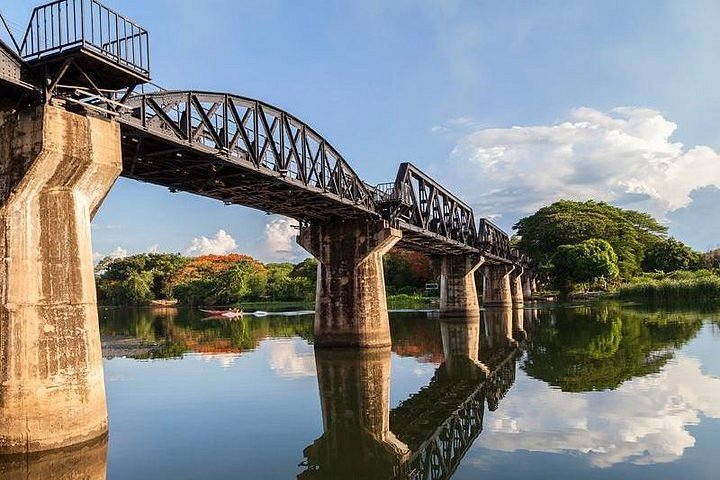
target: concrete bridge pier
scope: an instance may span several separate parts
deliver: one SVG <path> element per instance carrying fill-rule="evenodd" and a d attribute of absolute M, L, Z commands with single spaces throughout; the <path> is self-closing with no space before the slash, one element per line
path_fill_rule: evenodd
<path fill-rule="evenodd" d="M 382 257 L 401 239 L 402 234 L 399 230 L 391 228 L 383 220 L 356 220 L 319 222 L 303 227 L 297 242 L 319 261 L 316 297 L 314 332 L 315 345 L 323 347 L 378 347 L 391 345 L 390 331 L 383 271 Z"/>
<path fill-rule="evenodd" d="M 522 284 L 523 274 L 523 267 L 517 266 L 509 273 L 510 288 L 511 292 L 512 306 L 515 309 L 522 309 L 524 306 L 524 300 Z"/>
<path fill-rule="evenodd" d="M 484 257 L 476 255 L 468 255 L 458 256 L 448 255 L 442 257 L 440 269 L 441 273 L 440 290 L 440 315 L 444 317 L 466 317 L 479 318 L 480 313 L 474 273 L 484 262 Z"/>
<path fill-rule="evenodd" d="M 300 480 L 354 478 L 361 479 L 394 478 L 402 465 L 407 461 L 410 455 L 409 448 L 390 431 L 390 386 L 391 352 L 389 347 L 361 349 L 315 349 L 315 355 L 324 434 L 304 450 L 309 468 L 298 476 Z"/>
<path fill-rule="evenodd" d="M 53 449 L 83 442 L 103 435 L 108 428 L 91 245 L 91 219 L 121 171 L 120 132 L 117 122 L 81 116 L 50 105 L 0 116 L 0 334 L 0 453 L 22 453 Z"/>
<path fill-rule="evenodd" d="M 513 266 L 505 264 L 488 264 L 483 267 L 484 284 L 483 295 L 483 306 L 488 307 L 507 307 L 512 305 L 513 301 L 510 279 L 510 274 L 513 270 Z"/>
<path fill-rule="evenodd" d="M 532 289 L 532 285 L 531 274 L 527 274 L 522 276 L 522 287 L 523 295 L 524 299 L 529 300 L 532 296 L 533 292 Z"/>

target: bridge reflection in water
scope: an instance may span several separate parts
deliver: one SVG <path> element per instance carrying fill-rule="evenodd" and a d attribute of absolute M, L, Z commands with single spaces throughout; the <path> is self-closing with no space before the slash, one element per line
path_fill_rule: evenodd
<path fill-rule="evenodd" d="M 302 480 L 343 478 L 374 479 L 408 478 L 415 479 L 449 479 L 482 430 L 486 403 L 490 411 L 495 411 L 515 380 L 516 362 L 522 355 L 522 343 L 526 337 L 525 324 L 531 325 L 538 311 L 507 308 L 486 309 L 481 319 L 444 319 L 440 322 L 444 359 L 428 385 L 390 410 L 390 375 L 391 355 L 389 349 L 330 350 L 319 348 L 315 351 L 324 433 L 304 450 L 306 469 L 297 477 Z"/>

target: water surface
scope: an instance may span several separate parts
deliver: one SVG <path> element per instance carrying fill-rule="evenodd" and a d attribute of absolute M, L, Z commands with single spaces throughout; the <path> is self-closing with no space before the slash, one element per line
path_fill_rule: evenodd
<path fill-rule="evenodd" d="M 720 469 L 720 355 L 720 314 L 716 311 L 656 309 L 608 303 L 561 308 L 553 306 L 485 312 L 480 320 L 440 320 L 434 312 L 391 313 L 392 349 L 353 351 L 312 348 L 312 314 L 272 314 L 263 317 L 247 316 L 240 321 L 203 320 L 197 311 L 179 309 L 103 310 L 100 317 L 103 335 L 131 335 L 154 347 L 131 358 L 105 358 L 105 369 L 110 425 L 109 440 L 54 459 L 47 456 L 30 461 L 30 478 L 47 478 L 48 467 L 60 479 L 63 472 L 108 479 L 287 478 L 312 479 L 349 478 L 637 478 L 716 478 Z M 0 463 L 0 471 L 10 478 L 25 478 L 29 467 L 17 461 Z"/>

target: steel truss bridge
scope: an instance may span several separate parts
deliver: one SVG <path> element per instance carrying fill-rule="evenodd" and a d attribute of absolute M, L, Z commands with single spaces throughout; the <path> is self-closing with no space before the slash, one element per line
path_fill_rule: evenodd
<path fill-rule="evenodd" d="M 434 179 L 407 162 L 400 165 L 395 181 L 373 186 L 363 181 L 340 152 L 314 129 L 287 111 L 261 101 L 227 93 L 188 91 L 166 91 L 150 86 L 150 56 L 147 30 L 95 0 L 60 0 L 35 8 L 24 36 L 15 39 L 2 16 L 0 42 L 0 99 L 17 107 L 47 102 L 118 119 L 122 127 L 123 176 L 166 187 L 173 191 L 184 191 L 220 200 L 228 204 L 239 204 L 294 218 L 303 225 L 311 222 L 362 219 L 384 219 L 404 233 L 401 246 L 435 255 L 479 254 L 491 262 L 528 265 L 528 261 L 511 248 L 508 235 L 487 219 L 477 219 L 469 206 Z"/>

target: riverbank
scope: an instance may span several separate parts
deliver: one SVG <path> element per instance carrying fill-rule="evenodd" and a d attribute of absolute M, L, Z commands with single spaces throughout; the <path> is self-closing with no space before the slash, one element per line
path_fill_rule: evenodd
<path fill-rule="evenodd" d="M 678 271 L 667 274 L 661 273 L 644 274 L 620 286 L 616 293 L 618 298 L 627 299 L 658 301 L 720 301 L 720 275 L 714 271 L 706 270 L 696 271 Z"/>

